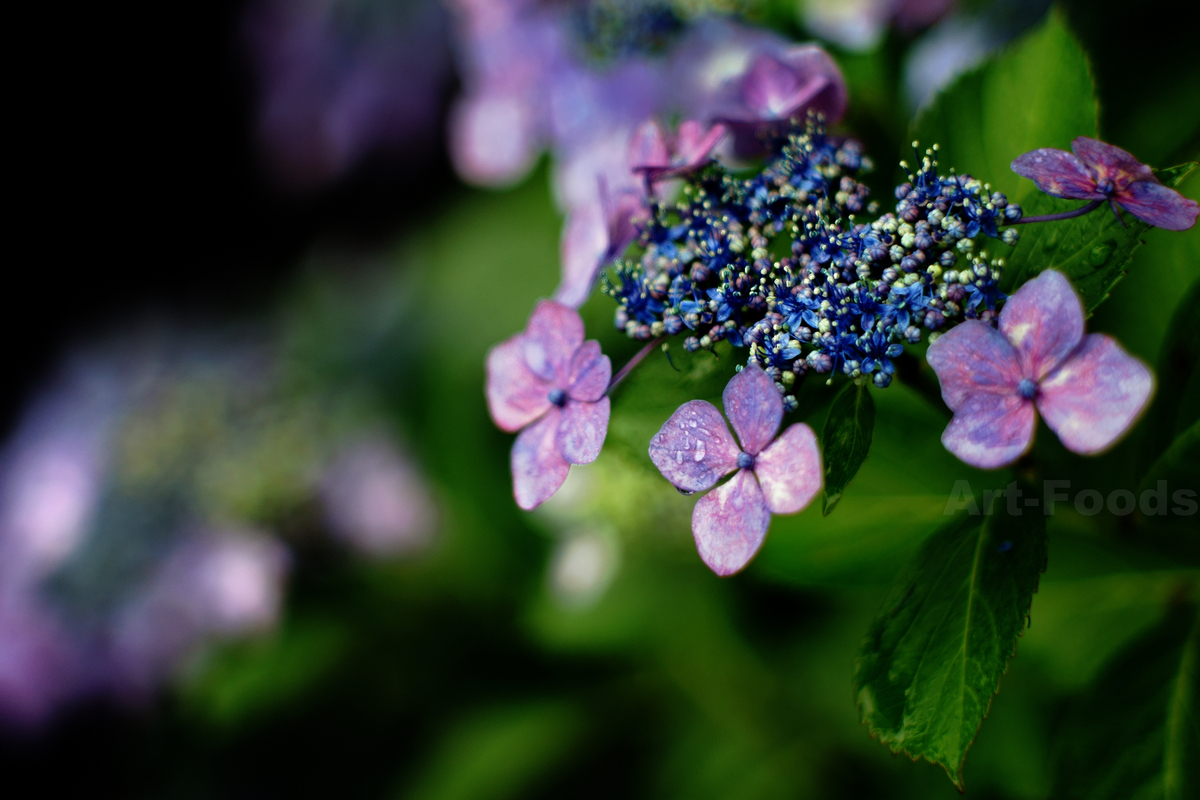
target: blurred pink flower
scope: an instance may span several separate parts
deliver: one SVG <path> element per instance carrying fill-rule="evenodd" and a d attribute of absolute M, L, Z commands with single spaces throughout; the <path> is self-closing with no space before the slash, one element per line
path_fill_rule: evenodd
<path fill-rule="evenodd" d="M 1110 337 L 1100 334 L 1084 334 L 1083 306 L 1066 276 L 1049 269 L 1022 286 L 1005 304 L 999 316 L 999 330 L 975 319 L 961 323 L 931 344 L 926 357 L 941 381 L 943 399 L 955 415 L 941 438 L 945 447 L 965 462 L 981 468 L 997 468 L 1014 462 L 1032 446 L 1037 410 L 1067 448 L 1081 454 L 1095 454 L 1108 448 L 1130 428 L 1149 401 L 1154 382 L 1150 369 L 1127 353 Z"/>
<path fill-rule="evenodd" d="M 1042 148 L 1023 154 L 1012 162 L 1011 167 L 1016 173 L 1032 180 L 1043 191 L 1057 197 L 1098 201 L 1109 200 L 1115 213 L 1117 204 L 1147 224 L 1170 230 L 1186 230 L 1194 225 L 1200 210 L 1200 204 L 1161 184 L 1149 167 L 1139 162 L 1129 153 L 1112 145 L 1086 137 L 1077 137 L 1071 145 L 1074 154 L 1052 148 Z"/>
<path fill-rule="evenodd" d="M 584 325 L 577 312 L 555 301 L 542 300 L 536 305 L 525 331 L 492 348 L 487 359 L 487 400 L 490 413 L 496 425 L 507 432 L 521 431 L 513 446 L 511 461 L 515 498 L 519 507 L 530 511 L 553 495 L 566 479 L 571 464 L 588 464 L 597 458 L 606 435 L 611 402 L 605 395 L 611 375 L 611 364 L 595 340 L 584 341 Z"/>
<path fill-rule="evenodd" d="M 118 613 L 109 636 L 111 673 L 108 679 L 114 692 L 136 700 L 153 691 L 185 657 L 207 639 L 257 633 L 275 626 L 282 602 L 282 585 L 289 561 L 285 547 L 273 537 L 251 530 L 204 530 L 187 533 L 155 571 L 149 581 Z"/>
<path fill-rule="evenodd" d="M 771 514 L 791 514 L 802 510 L 824 486 L 821 456 L 813 431 L 804 422 L 791 425 L 775 440 L 784 412 L 783 401 L 774 383 L 758 365 L 748 365 L 730 381 L 723 393 L 723 405 L 741 444 L 739 448 L 719 411 L 707 401 L 693 400 L 680 407 L 653 438 L 648 452 L 652 461 L 672 484 L 686 493 L 706 490 L 727 474 L 737 471 L 733 478 L 697 501 L 691 525 L 701 560 L 722 577 L 738 572 L 752 559 L 765 539 Z"/>
<path fill-rule="evenodd" d="M 333 533 L 369 556 L 390 556 L 418 550 L 428 544 L 433 532 L 436 515 L 430 494 L 419 472 L 387 435 L 376 434 L 349 445 L 338 454 L 322 475 L 319 488 L 327 518 Z"/>

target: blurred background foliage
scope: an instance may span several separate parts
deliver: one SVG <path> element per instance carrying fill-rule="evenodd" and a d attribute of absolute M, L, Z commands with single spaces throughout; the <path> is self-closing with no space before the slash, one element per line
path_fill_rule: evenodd
<path fill-rule="evenodd" d="M 37 341 L 12 365 L 6 421 L 14 442 L 63 354 L 106 352 L 123 388 L 132 398 L 111 425 L 114 456 L 91 536 L 48 580 L 52 597 L 94 615 L 139 573 L 119 553 L 158 553 L 190 521 L 231 521 L 276 535 L 286 550 L 280 606 L 228 639 L 191 646 L 151 690 L 81 693 L 34 728 L 5 724 L 0 759 L 7 773 L 35 779 L 46 794 L 105 785 L 125 796 L 506 798 L 525 797 L 949 798 L 958 794 L 939 768 L 888 754 L 860 725 L 850 683 L 859 642 L 897 572 L 939 523 L 954 480 L 1000 489 L 1011 477 L 968 470 L 939 445 L 947 409 L 906 384 L 875 393 L 877 422 L 871 455 L 834 513 L 775 518 L 764 550 L 744 575 L 720 581 L 700 564 L 689 531 L 691 505 L 655 472 L 645 444 L 680 401 L 719 396 L 736 358 L 654 353 L 615 397 L 607 447 L 595 465 L 575 469 L 561 493 L 532 515 L 519 512 L 511 500 L 507 437 L 489 422 L 481 387 L 486 349 L 522 327 L 534 298 L 550 294 L 558 280 L 559 215 L 552 198 L 547 160 L 512 190 L 482 191 L 457 184 L 446 167 L 441 120 L 455 86 L 448 66 L 431 102 L 431 130 L 390 155 L 364 145 L 367 158 L 319 187 L 282 188 L 255 153 L 243 23 L 249 3 L 204 9 L 168 10 L 184 55 L 164 54 L 148 9 L 99 13 L 118 51 L 124 19 L 147 31 L 136 73 L 190 71 L 154 112 L 126 108 L 154 93 L 149 75 L 107 107 L 121 133 L 102 167 L 94 149 L 73 156 L 79 175 L 109 175 L 132 191 L 118 213 L 140 217 L 148 239 L 88 217 L 86 196 L 57 220 L 81 242 L 50 258 L 126 263 L 102 281 L 81 272 L 53 291 Z M 1123 652 L 1196 592 L 1200 554 L 1194 524 L 1140 516 L 1086 518 L 1062 506 L 1049 521 L 1049 559 L 1024 637 L 964 769 L 970 797 L 1056 798 L 1055 774 L 1089 726 L 1076 709 L 1097 678 L 1120 684 Z M 1066 20 L 1083 44 L 1099 97 L 1101 136 L 1159 168 L 1200 156 L 1200 77 L 1168 3 L 1065 2 Z M 1200 278 L 1200 229 L 1181 234 L 1149 230 L 1126 278 L 1091 322 L 1150 364 L 1162 364 L 1170 322 Z M 327 482 L 340 454 L 368 435 L 417 471 L 430 522 L 404 544 L 381 550 L 337 520 Z M 862 139 L 877 165 L 872 191 L 887 199 L 912 119 L 902 68 L 922 33 L 888 28 L 866 49 L 829 43 L 851 86 L 847 129 Z M 1129 484 L 1147 425 L 1100 459 L 1068 458 L 1051 436 L 1039 437 L 1038 456 L 1060 477 L 1103 491 Z M 1040 20 L 1045 4 L 961 2 L 1004 41 Z M 637 349 L 611 326 L 612 301 L 598 294 L 581 310 L 590 332 L 619 366 Z M 802 40 L 811 34 L 795 1 L 771 0 L 742 7 L 748 17 Z M 818 430 L 832 394 L 814 386 L 806 419 Z M 167 135 L 147 114 L 198 126 Z M 103 554 L 121 536 L 152 540 Z M 1170 366 L 1159 372 L 1160 402 L 1173 382 Z M 30 275 L 45 296 L 57 277 Z M 185 64 L 189 52 L 206 52 L 202 67 Z M 98 87 L 85 75 L 74 101 Z M 1197 198 L 1195 175 L 1181 190 Z"/>

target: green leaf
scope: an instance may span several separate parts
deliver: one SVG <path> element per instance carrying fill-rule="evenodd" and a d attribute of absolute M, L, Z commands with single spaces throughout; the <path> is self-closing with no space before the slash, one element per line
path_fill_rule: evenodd
<path fill-rule="evenodd" d="M 821 440 L 825 465 L 825 488 L 822 501 L 822 512 L 826 517 L 838 503 L 845 488 L 855 476 L 867 457 L 871 444 L 875 418 L 875 410 L 873 401 L 866 385 L 849 383 L 836 395 L 826 420 Z"/>
<path fill-rule="evenodd" d="M 855 690 L 861 716 L 872 734 L 893 751 L 941 764 L 958 789 L 963 790 L 962 764 L 984 718 L 1027 619 L 1031 601 L 1046 560 L 1045 517 L 1040 513 L 1009 514 L 1002 499 L 991 514 L 958 516 L 929 538 L 895 583 L 861 645 L 855 668 Z"/>
<path fill-rule="evenodd" d="M 1141 244 L 1140 237 L 1151 227 L 1126 213 L 1123 223 L 1106 207 L 1102 206 L 1091 213 L 1073 219 L 1020 226 L 1021 238 L 1009 258 L 1003 274 L 1002 289 L 1010 292 L 1046 269 L 1056 269 L 1068 275 L 1081 295 L 1089 314 L 1108 297 L 1113 287 L 1125 274 L 1134 252 Z M 1064 200 L 1040 193 L 1029 198 L 1024 207 L 1025 216 L 1037 216 L 1071 210 L 1083 204 L 1079 201 Z M 1197 166 L 1189 163 L 1157 172 L 1163 185 L 1175 187 Z"/>
<path fill-rule="evenodd" d="M 943 168 L 953 167 L 959 174 L 969 173 L 1018 201 L 1033 190 L 1032 183 L 1022 182 L 1010 167 L 1012 160 L 1023 153 L 1041 147 L 1067 148 L 1076 136 L 1095 136 L 1097 107 L 1086 57 L 1060 12 L 1054 10 L 1043 23 L 1001 54 L 955 81 L 919 116 L 911 130 L 912 136 L 926 146 L 938 143 Z"/>
<path fill-rule="evenodd" d="M 1142 464 L 1150 463 L 1164 453 L 1181 434 L 1200 418 L 1200 281 L 1196 281 L 1181 302 L 1172 320 L 1157 365 L 1159 383 L 1152 407 L 1145 423 L 1147 432 L 1143 447 Z"/>
<path fill-rule="evenodd" d="M 1179 434 L 1171 445 L 1154 463 L 1148 471 L 1139 488 L 1139 494 L 1142 490 L 1154 488 L 1158 482 L 1165 481 L 1172 490 L 1183 488 L 1195 490 L 1200 489 L 1200 420 L 1196 422 Z"/>
<path fill-rule="evenodd" d="M 1182 606 L 1172 611 L 1160 625 L 1123 651 L 1107 668 L 1085 698 L 1071 712 L 1058 734 L 1060 755 L 1055 797 L 1094 800 L 1122 800 L 1135 799 L 1178 800 L 1200 796 L 1200 710 L 1197 705 L 1200 694 L 1200 617 L 1194 607 Z"/>

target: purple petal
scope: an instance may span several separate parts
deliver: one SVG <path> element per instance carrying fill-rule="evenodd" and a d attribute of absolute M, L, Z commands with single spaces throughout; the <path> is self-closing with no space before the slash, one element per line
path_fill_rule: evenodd
<path fill-rule="evenodd" d="M 560 258 L 562 266 L 562 277 L 554 295 L 554 300 L 572 308 L 579 308 L 589 297 L 603 260 L 608 241 L 607 229 L 601 206 L 597 205 L 576 208 L 569 213 L 565 222 L 560 247 Z"/>
<path fill-rule="evenodd" d="M 1142 362 L 1130 356 L 1110 337 L 1092 333 L 1086 337 L 1081 347 L 1054 372 L 1041 382 L 1036 403 L 1046 422 L 1068 449 L 1081 454 L 1092 454 L 1108 448 L 1129 429 L 1148 403 L 1154 384 L 1152 373 Z"/>
<path fill-rule="evenodd" d="M 751 455 L 758 455 L 774 437 L 781 423 L 784 409 L 782 399 L 772 379 L 755 363 L 747 366 L 727 384 L 722 398 L 725 411 L 744 450 Z"/>
<path fill-rule="evenodd" d="M 1106 178 L 1113 182 L 1117 190 L 1123 190 L 1131 183 L 1141 181 L 1158 182 L 1151 169 L 1137 160 L 1134 156 L 1120 148 L 1097 140 L 1085 137 L 1077 137 L 1071 144 L 1073 152 L 1094 172 L 1097 183 Z"/>
<path fill-rule="evenodd" d="M 705 129 L 701 123 L 695 120 L 685 120 L 680 124 L 675 145 L 674 165 L 683 170 L 695 168 L 704 162 L 717 144 L 728 132 L 728 127 L 720 123 Z"/>
<path fill-rule="evenodd" d="M 777 440 L 772 443 L 756 457 L 754 471 L 760 485 L 766 505 L 771 513 L 780 514 L 796 513 L 805 507 L 823 487 L 823 470 L 820 451 L 813 430 L 803 422 L 789 426 Z"/>
<path fill-rule="evenodd" d="M 1021 363 L 1023 376 L 1038 382 L 1055 368 L 1076 348 L 1083 337 L 1084 329 L 1083 307 L 1069 280 L 1056 270 L 1046 270 L 1037 277 L 1027 282 L 1005 303 L 999 318 L 999 330 L 1015 348 Z"/>
<path fill-rule="evenodd" d="M 548 396 L 554 386 L 540 379 L 529 370 L 524 360 L 524 334 L 519 334 L 490 349 L 486 363 L 486 395 L 490 414 L 497 427 L 507 432 L 517 431 L 544 413 L 551 405 Z"/>
<path fill-rule="evenodd" d="M 611 376 L 611 363 L 609 358 L 602 354 L 599 343 L 595 340 L 588 340 L 576 351 L 569 368 L 566 389 L 568 397 L 579 401 L 596 402 L 601 398 L 607 389 Z"/>
<path fill-rule="evenodd" d="M 746 108 L 758 119 L 767 120 L 788 119 L 801 110 L 821 91 L 828 85 L 828 77 L 819 74 L 799 75 L 786 64 L 771 55 L 760 55 L 754 62 L 744 80 L 741 89 Z"/>
<path fill-rule="evenodd" d="M 1115 198 L 1119 204 L 1135 216 L 1148 224 L 1168 230 L 1181 231 L 1191 228 L 1196 222 L 1200 207 L 1196 201 L 1185 197 L 1176 191 L 1157 183 L 1139 181 L 1130 184 L 1124 191 L 1118 193 Z"/>
<path fill-rule="evenodd" d="M 648 120 L 637 127 L 633 133 L 630 142 L 628 162 L 632 169 L 651 167 L 666 167 L 670 165 L 670 155 L 665 136 L 661 128 L 655 120 Z"/>
<path fill-rule="evenodd" d="M 1105 195 L 1097 191 L 1095 178 L 1079 158 L 1065 151 L 1051 148 L 1041 148 L 1021 155 L 1011 163 L 1011 169 L 1017 174 L 1032 180 L 1041 191 L 1061 198 L 1102 199 Z"/>
<path fill-rule="evenodd" d="M 793 48 L 778 55 L 760 54 L 753 62 L 740 87 L 743 105 L 755 118 L 766 121 L 788 119 L 810 109 L 822 113 L 830 123 L 837 121 L 845 111 L 846 101 L 845 82 L 836 65 L 824 50 L 814 44 Z"/>
<path fill-rule="evenodd" d="M 1015 350 L 1005 337 L 990 326 L 977 320 L 967 320 L 944 334 L 928 347 L 927 360 L 939 378 L 943 398 L 950 410 L 957 411 L 967 397 L 977 393 L 1014 394 L 1022 377 L 1019 360 Z"/>
<path fill-rule="evenodd" d="M 1035 418 L 1033 403 L 1015 394 L 1007 395 L 982 393 L 969 396 L 959 408 L 941 438 L 943 445 L 963 461 L 973 466 L 988 469 L 1004 466 L 1017 460 L 1032 444 Z"/>
<path fill-rule="evenodd" d="M 639 190 L 624 189 L 612 196 L 605 192 L 603 196 L 607 235 L 607 243 L 603 258 L 607 260 L 623 253 L 627 246 L 637 238 L 640 226 L 648 217 L 649 212 L 645 198 Z"/>
<path fill-rule="evenodd" d="M 603 396 L 598 402 L 580 402 L 572 400 L 568 401 L 563 409 L 561 422 L 558 429 L 558 438 L 561 454 L 566 461 L 575 464 L 585 464 L 593 462 L 599 455 L 606 436 L 610 413 L 610 399 Z"/>
<path fill-rule="evenodd" d="M 566 479 L 570 465 L 561 455 L 558 438 L 562 412 L 557 407 L 552 409 L 539 420 L 522 431 L 514 443 L 511 454 L 511 463 L 514 496 L 519 507 L 525 510 L 532 510 L 552 496 Z"/>
<path fill-rule="evenodd" d="M 574 309 L 554 301 L 539 300 L 526 327 L 524 339 L 524 356 L 526 364 L 535 375 L 561 388 L 567 386 L 568 372 L 574 355 L 584 341 L 584 327 L 581 317 Z"/>
<path fill-rule="evenodd" d="M 770 515 L 759 486 L 751 471 L 742 469 L 732 479 L 703 497 L 695 505 L 692 521 L 693 532 L 700 557 L 717 575 L 726 576 L 741 570 L 754 556 L 762 544 L 770 522 Z"/>
<path fill-rule="evenodd" d="M 700 491 L 711 487 L 722 477 L 735 469 L 739 450 L 718 410 L 711 404 L 701 400 L 693 400 L 681 406 L 668 420 L 653 438 L 649 447 L 649 455 L 653 463 L 672 484 L 686 492 Z"/>

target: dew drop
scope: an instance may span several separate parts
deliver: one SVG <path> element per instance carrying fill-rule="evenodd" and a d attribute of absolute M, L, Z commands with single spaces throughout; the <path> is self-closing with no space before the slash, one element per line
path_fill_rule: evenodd
<path fill-rule="evenodd" d="M 698 462 L 702 461 L 706 454 L 705 446 L 703 441 L 697 438 L 694 456 L 694 460 Z"/>

